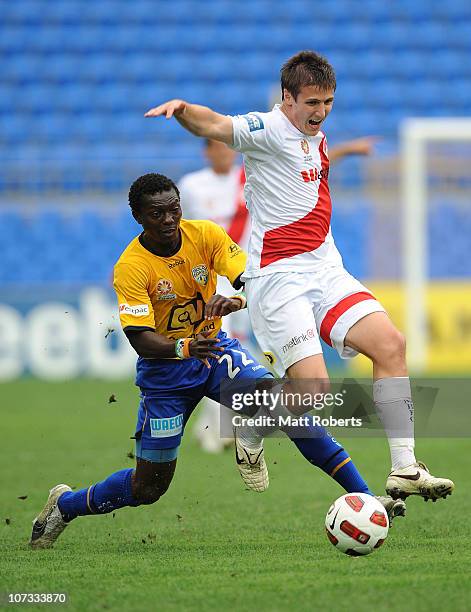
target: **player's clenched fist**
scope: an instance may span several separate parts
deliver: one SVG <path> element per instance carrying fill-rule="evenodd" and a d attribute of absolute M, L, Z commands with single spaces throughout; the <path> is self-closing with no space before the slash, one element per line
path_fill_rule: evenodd
<path fill-rule="evenodd" d="M 190 342 L 189 349 L 190 355 L 204 362 L 209 369 L 210 365 L 208 359 L 209 358 L 219 359 L 220 355 L 223 351 L 223 348 L 216 346 L 221 341 L 217 338 L 208 338 L 210 331 L 197 334 L 196 338 Z"/>
<path fill-rule="evenodd" d="M 173 115 L 177 115 L 183 112 L 186 106 L 186 101 L 175 99 L 164 103 L 147 111 L 144 116 L 147 117 L 155 117 L 165 115 L 166 119 L 170 119 Z"/>

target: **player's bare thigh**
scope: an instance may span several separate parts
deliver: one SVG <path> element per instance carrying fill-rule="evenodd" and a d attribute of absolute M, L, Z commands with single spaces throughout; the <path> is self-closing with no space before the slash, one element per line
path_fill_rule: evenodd
<path fill-rule="evenodd" d="M 287 370 L 287 376 L 292 379 L 328 379 L 328 374 L 324 359 L 322 354 L 317 354 L 315 355 L 309 356 L 302 359 L 291 365 Z"/>
<path fill-rule="evenodd" d="M 372 360 L 374 369 L 374 379 L 392 376 L 407 376 L 407 370 L 405 354 L 405 338 L 393 324 L 385 312 L 375 312 L 367 315 L 354 324 L 347 332 L 344 343 L 348 346 L 368 357 Z"/>

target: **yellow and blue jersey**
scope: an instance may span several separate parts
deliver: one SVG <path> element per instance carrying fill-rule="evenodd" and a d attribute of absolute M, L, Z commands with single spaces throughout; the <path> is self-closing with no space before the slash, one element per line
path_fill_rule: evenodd
<path fill-rule="evenodd" d="M 204 307 L 216 290 L 217 274 L 226 276 L 232 284 L 245 270 L 246 255 L 221 227 L 210 221 L 192 221 L 182 220 L 180 225 L 181 235 L 181 248 L 171 257 L 158 256 L 145 249 L 136 236 L 124 251 L 114 268 L 114 287 L 118 297 L 120 320 L 124 330 L 152 330 L 171 339 L 193 337 L 201 331 L 210 331 L 210 336 L 219 338 L 222 353 L 219 359 L 209 358 L 210 369 L 199 359 L 156 359 L 138 357 L 136 383 L 142 392 L 136 428 L 137 456 L 153 460 L 161 449 L 174 449 L 174 455 L 165 455 L 167 461 L 175 458 L 185 425 L 193 409 L 204 396 L 220 401 L 221 385 L 224 380 L 243 379 L 253 380 L 271 374 L 235 339 L 228 338 L 221 330 L 221 318 L 209 321 L 204 319 Z"/>
<path fill-rule="evenodd" d="M 210 321 L 204 320 L 204 307 L 216 290 L 217 275 L 226 276 L 232 284 L 245 269 L 246 255 L 221 227 L 210 221 L 191 221 L 182 219 L 180 224 L 181 246 L 177 253 L 169 257 L 155 255 L 141 245 L 138 237 L 132 240 L 120 257 L 114 268 L 114 287 L 118 298 L 120 321 L 124 330 L 150 329 L 171 339 L 191 337 L 202 331 L 210 331 L 210 337 L 215 337 L 221 328 L 221 318 Z"/>

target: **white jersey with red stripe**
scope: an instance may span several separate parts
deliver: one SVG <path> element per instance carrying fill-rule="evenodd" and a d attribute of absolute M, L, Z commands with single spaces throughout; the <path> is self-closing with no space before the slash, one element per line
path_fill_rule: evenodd
<path fill-rule="evenodd" d="M 245 182 L 245 176 L 243 170 L 240 166 L 233 166 L 227 174 L 219 174 L 209 167 L 184 175 L 179 182 L 181 204 L 184 218 L 203 220 L 208 219 L 222 226 L 235 242 L 246 249 L 248 241 L 248 235 L 250 227 L 243 197 L 243 186 Z"/>
<path fill-rule="evenodd" d="M 250 278 L 283 271 L 315 271 L 327 265 L 342 265 L 342 259 L 335 245 L 330 228 L 331 212 L 331 201 L 328 184 L 329 163 L 326 138 L 323 133 L 310 137 L 299 131 L 282 112 L 278 104 L 271 112 L 263 113 L 254 112 L 250 114 L 231 117 L 233 124 L 233 148 L 243 153 L 246 174 L 245 197 L 252 221 L 252 229 L 249 245 L 249 258 L 244 277 Z"/>
<path fill-rule="evenodd" d="M 180 192 L 181 204 L 184 218 L 191 219 L 208 219 L 220 225 L 227 231 L 234 215 L 238 199 L 240 170 L 239 166 L 235 166 L 226 174 L 217 174 L 209 167 L 184 175 L 178 185 Z"/>
<path fill-rule="evenodd" d="M 219 174 L 209 167 L 184 175 L 179 182 L 180 199 L 184 218 L 194 220 L 210 220 L 223 227 L 233 240 L 246 250 L 250 226 L 243 196 L 243 186 L 246 179 L 242 168 L 235 164 L 227 174 Z M 222 317 L 222 330 L 231 336 L 235 336 L 246 342 L 248 322 L 247 310 L 238 313 L 234 313 L 229 317 Z M 234 289 L 226 277 L 218 276 L 216 293 L 228 296 L 234 295 Z"/>

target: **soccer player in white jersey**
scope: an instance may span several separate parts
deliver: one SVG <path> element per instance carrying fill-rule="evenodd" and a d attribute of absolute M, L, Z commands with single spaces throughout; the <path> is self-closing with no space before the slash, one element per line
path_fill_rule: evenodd
<path fill-rule="evenodd" d="M 234 242 L 247 249 L 250 225 L 243 190 L 245 183 L 244 167 L 237 163 L 237 153 L 222 142 L 210 139 L 205 139 L 203 152 L 209 165 L 201 169 L 184 175 L 180 180 L 179 185 L 182 209 L 186 219 L 211 220 L 224 228 Z M 194 428 L 195 435 L 203 450 L 213 453 L 221 452 L 231 441 L 221 438 L 220 431 L 230 431 L 230 420 L 232 416 L 230 410 L 206 397 L 202 402 Z M 375 140 L 372 136 L 343 142 L 330 149 L 329 156 L 331 162 L 353 155 L 368 155 L 372 152 Z M 237 337 L 243 343 L 248 343 L 247 332 L 249 328 L 248 313 L 245 309 L 222 320 L 222 328 L 229 337 Z M 225 277 L 218 277 L 217 294 L 232 295 L 232 288 Z"/>
<path fill-rule="evenodd" d="M 381 305 L 364 286 L 346 271 L 330 231 L 331 203 L 328 184 L 329 161 L 326 137 L 322 130 L 324 121 L 332 109 L 336 84 L 334 71 L 326 59 L 311 51 L 302 51 L 286 61 L 281 70 L 282 104 L 267 113 L 254 112 L 236 117 L 220 115 L 209 108 L 174 99 L 148 111 L 145 116 L 175 117 L 180 124 L 195 135 L 222 141 L 243 153 L 247 178 L 245 195 L 252 222 L 248 263 L 244 274 L 250 318 L 261 349 L 271 354 L 275 371 L 298 382 L 309 379 L 326 380 L 328 376 L 322 353 L 319 335 L 345 359 L 361 353 L 371 359 L 373 367 L 373 400 L 389 441 L 392 468 L 386 482 L 386 490 L 391 496 L 405 498 L 413 494 L 434 500 L 450 494 L 455 486 L 451 480 L 432 476 L 424 464 L 415 459 L 413 405 L 406 361 L 404 337 L 394 326 Z M 259 449 L 260 441 L 254 438 L 242 441 L 252 453 Z M 300 341 L 290 342 L 295 336 Z"/>

